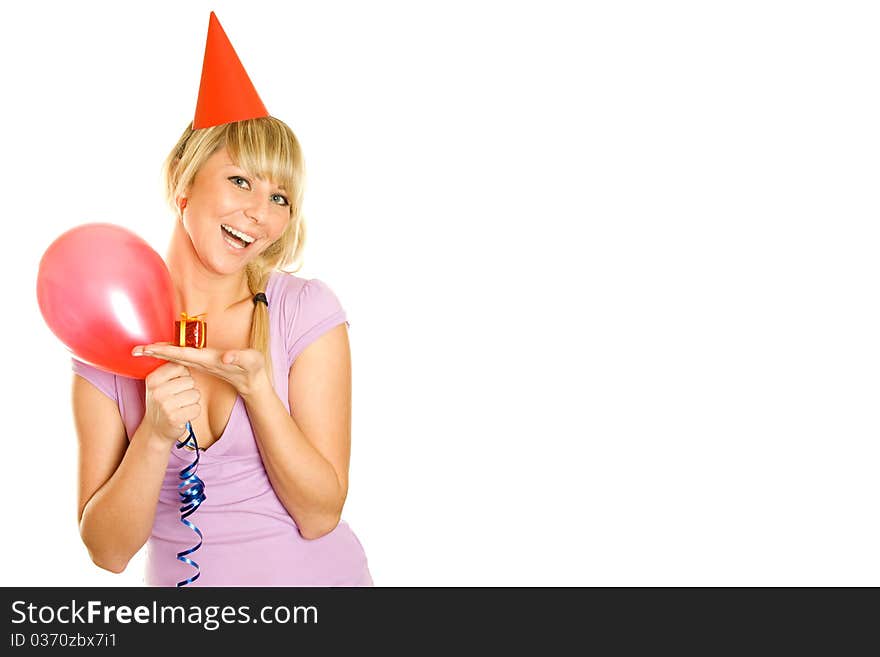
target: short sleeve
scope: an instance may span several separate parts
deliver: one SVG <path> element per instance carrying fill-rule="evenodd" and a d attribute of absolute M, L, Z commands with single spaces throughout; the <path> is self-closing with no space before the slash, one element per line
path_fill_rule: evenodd
<path fill-rule="evenodd" d="M 116 402 L 118 402 L 118 397 L 116 387 L 115 375 L 87 364 L 75 358 L 72 358 L 72 368 L 73 372 L 87 380 L 102 392 Z"/>
<path fill-rule="evenodd" d="M 286 342 L 288 353 L 288 366 L 292 365 L 296 357 L 310 344 L 329 330 L 342 323 L 349 325 L 346 314 L 334 292 L 323 282 L 318 279 L 309 279 L 303 286 L 298 296 L 294 315 L 288 318 Z"/>

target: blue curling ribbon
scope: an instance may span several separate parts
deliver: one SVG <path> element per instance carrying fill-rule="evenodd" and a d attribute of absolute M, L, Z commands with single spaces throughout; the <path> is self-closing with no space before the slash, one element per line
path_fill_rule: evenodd
<path fill-rule="evenodd" d="M 179 476 L 182 481 L 178 486 L 181 504 L 180 510 L 181 514 L 181 522 L 194 531 L 200 539 L 197 545 L 176 554 L 178 559 L 194 567 L 197 571 L 195 575 L 187 579 L 177 583 L 177 587 L 182 587 L 195 581 L 200 575 L 199 564 L 185 556 L 193 553 L 201 547 L 203 537 L 202 533 L 187 517 L 193 513 L 206 498 L 204 491 L 204 482 L 195 474 L 199 461 L 199 450 L 197 441 L 190 422 L 187 422 L 186 427 L 189 433 L 185 441 L 176 443 L 177 450 L 191 444 L 195 450 L 195 461 L 179 472 Z"/>

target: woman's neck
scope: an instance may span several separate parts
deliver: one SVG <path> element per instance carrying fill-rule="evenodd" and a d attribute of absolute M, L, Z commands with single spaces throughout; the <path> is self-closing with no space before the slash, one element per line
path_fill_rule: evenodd
<path fill-rule="evenodd" d="M 205 313 L 216 316 L 245 301 L 249 300 L 251 296 L 245 271 L 225 275 L 209 271 L 201 262 L 179 220 L 175 224 L 166 260 L 175 292 L 175 309 L 177 314 L 184 312 L 191 314 Z"/>

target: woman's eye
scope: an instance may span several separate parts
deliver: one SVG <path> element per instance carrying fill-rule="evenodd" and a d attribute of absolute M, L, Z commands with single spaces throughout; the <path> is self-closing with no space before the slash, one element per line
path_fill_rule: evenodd
<path fill-rule="evenodd" d="M 240 176 L 233 176 L 228 178 L 234 184 L 239 187 L 243 189 L 250 189 L 250 185 L 248 180 Z"/>
<path fill-rule="evenodd" d="M 274 202 L 278 203 L 280 205 L 285 205 L 283 206 L 289 205 L 288 199 L 284 196 L 279 194 L 276 194 L 272 196 Z"/>

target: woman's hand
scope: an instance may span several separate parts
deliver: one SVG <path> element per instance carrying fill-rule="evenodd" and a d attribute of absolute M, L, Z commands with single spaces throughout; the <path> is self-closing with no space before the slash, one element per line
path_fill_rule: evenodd
<path fill-rule="evenodd" d="M 145 380 L 145 419 L 152 428 L 153 432 L 164 440 L 170 442 L 182 440 L 186 433 L 186 423 L 196 419 L 200 413 L 200 393 L 195 387 L 195 382 L 187 368 L 179 364 L 165 363 L 149 374 Z"/>
<path fill-rule="evenodd" d="M 135 356 L 146 355 L 165 360 L 202 371 L 226 381 L 232 385 L 242 397 L 246 398 L 255 391 L 267 385 L 271 387 L 265 365 L 264 355 L 258 350 L 252 349 L 230 350 L 221 350 L 209 348 L 180 347 L 167 343 L 154 343 L 149 345 L 134 347 L 131 354 Z"/>

